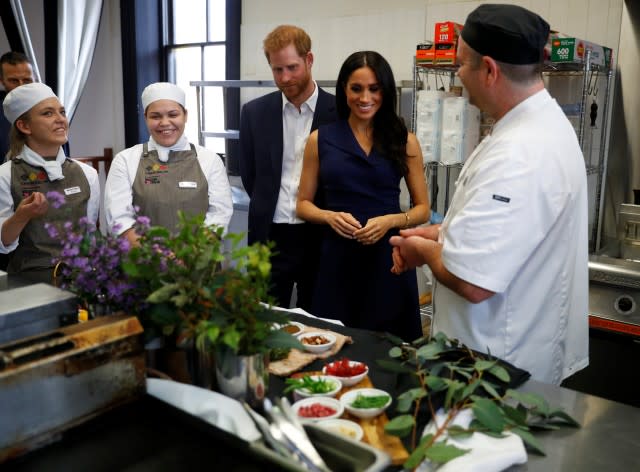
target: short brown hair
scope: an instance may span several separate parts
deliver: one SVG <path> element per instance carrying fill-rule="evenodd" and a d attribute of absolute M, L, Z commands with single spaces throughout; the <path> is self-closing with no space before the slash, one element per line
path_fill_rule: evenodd
<path fill-rule="evenodd" d="M 296 26 L 290 25 L 280 25 L 267 35 L 263 42 L 263 47 L 266 58 L 270 62 L 270 53 L 278 51 L 286 47 L 290 44 L 294 45 L 299 56 L 302 57 L 311 51 L 311 40 L 308 34 L 302 29 Z"/>

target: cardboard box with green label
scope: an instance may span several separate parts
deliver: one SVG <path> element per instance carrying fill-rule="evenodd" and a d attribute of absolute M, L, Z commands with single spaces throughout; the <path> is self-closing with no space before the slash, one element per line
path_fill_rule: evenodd
<path fill-rule="evenodd" d="M 565 38 L 553 37 L 551 40 L 551 62 L 584 62 L 588 50 L 591 51 L 591 63 L 603 67 L 611 67 L 612 59 L 612 52 L 611 48 L 606 47 L 577 38 Z"/>

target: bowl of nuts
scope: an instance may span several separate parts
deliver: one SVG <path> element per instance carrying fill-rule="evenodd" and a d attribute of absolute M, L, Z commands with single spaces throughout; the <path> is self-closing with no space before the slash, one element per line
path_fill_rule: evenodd
<path fill-rule="evenodd" d="M 329 350 L 336 342 L 336 336 L 328 332 L 310 331 L 298 335 L 298 339 L 304 347 L 306 351 L 314 353 L 320 353 Z"/>

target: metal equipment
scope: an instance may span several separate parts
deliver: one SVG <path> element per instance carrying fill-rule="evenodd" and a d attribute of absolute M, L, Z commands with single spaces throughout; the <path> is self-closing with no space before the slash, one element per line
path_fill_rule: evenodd
<path fill-rule="evenodd" d="M 618 239 L 610 241 L 599 253 L 590 255 L 589 262 L 589 366 L 563 382 L 563 386 L 609 399 L 640 407 L 640 388 L 631 373 L 636 369 L 637 360 L 640 355 L 640 224 L 640 205 L 621 205 L 618 229 Z"/>
<path fill-rule="evenodd" d="M 145 373 L 143 331 L 137 318 L 125 315 L 98 318 L 85 323 L 70 326 L 0 345 L 0 462 L 18 456 L 59 439 L 62 432 L 122 403 L 132 400 L 145 393 Z"/>
<path fill-rule="evenodd" d="M 14 275 L 9 275 L 0 271 L 0 343 L 5 343 L 51 330 L 77 322 L 77 299 L 74 294 L 45 283 L 33 283 Z"/>

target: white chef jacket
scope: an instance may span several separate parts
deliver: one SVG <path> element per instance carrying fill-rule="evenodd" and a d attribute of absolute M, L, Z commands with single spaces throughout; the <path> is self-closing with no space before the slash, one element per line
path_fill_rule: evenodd
<path fill-rule="evenodd" d="M 5 221 L 15 213 L 13 198 L 11 194 L 11 160 L 0 165 L 0 231 Z M 84 163 L 74 160 L 81 168 L 89 184 L 91 194 L 87 203 L 87 216 L 90 222 L 95 224 L 98 218 L 100 202 L 100 189 L 99 178 L 96 170 L 92 167 Z M 7 246 L 3 245 L 0 237 L 0 253 L 7 253 L 16 249 L 19 241 L 19 237 Z"/>
<path fill-rule="evenodd" d="M 112 162 L 105 186 L 105 198 L 104 205 L 107 228 L 111 231 L 115 224 L 119 225 L 118 235 L 134 226 L 136 215 L 132 203 L 133 199 L 132 185 L 136 175 L 143 150 L 143 144 L 138 144 L 117 154 Z M 195 145 L 199 165 L 208 183 L 208 194 L 209 204 L 205 219 L 204 224 L 222 226 L 226 233 L 233 211 L 233 204 L 230 186 L 225 167 L 220 157 L 208 149 Z M 150 151 L 156 149 L 154 140 L 150 139 L 148 145 Z M 178 150 L 190 150 L 190 144 L 186 142 L 184 148 Z"/>
<path fill-rule="evenodd" d="M 442 257 L 444 266 L 460 279 L 497 293 L 481 303 L 473 304 L 439 283 L 434 291 L 434 315 L 433 332 L 443 331 L 450 337 L 458 338 L 473 349 L 490 353 L 530 372 L 534 379 L 554 384 L 588 365 L 588 233 L 587 182 L 584 160 L 573 128 L 555 101 L 545 89 L 519 104 L 496 123 L 491 134 L 484 139 L 465 164 L 456 183 L 456 190 L 449 209 L 441 227 Z"/>

